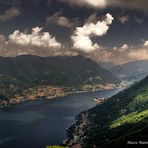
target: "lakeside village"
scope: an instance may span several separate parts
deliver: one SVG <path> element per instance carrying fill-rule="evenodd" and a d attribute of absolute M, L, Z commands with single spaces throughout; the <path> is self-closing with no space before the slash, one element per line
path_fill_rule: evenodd
<path fill-rule="evenodd" d="M 78 90 L 74 88 L 72 89 L 68 88 L 64 88 L 57 86 L 48 86 L 44 85 L 34 89 L 32 88 L 27 89 L 22 92 L 21 94 L 17 94 L 12 97 L 8 99 L 7 97 L 3 96 L 1 96 L 0 101 L 0 107 L 9 106 L 14 104 L 18 104 L 24 102 L 24 101 L 40 99 L 53 99 L 53 98 L 66 96 L 72 94 L 82 93 L 87 92 L 101 91 L 117 89 L 117 88 L 122 89 L 124 89 L 127 85 L 123 82 L 122 81 L 118 87 L 116 84 L 108 83 L 110 84 L 104 84 L 88 85 L 84 85 L 82 89 L 80 90 Z M 97 103 L 101 103 L 107 99 L 104 98 L 91 98 Z"/>

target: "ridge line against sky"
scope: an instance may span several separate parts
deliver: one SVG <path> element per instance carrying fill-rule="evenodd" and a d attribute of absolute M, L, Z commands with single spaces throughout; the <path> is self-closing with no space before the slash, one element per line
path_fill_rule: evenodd
<path fill-rule="evenodd" d="M 148 17 L 147 13 L 148 9 L 148 1 L 144 0 L 79 0 L 31 0 L 33 1 L 25 0 L 0 0 L 0 56 L 14 56 L 24 54 L 31 54 L 43 56 L 70 55 L 75 55 L 80 54 L 91 58 L 96 61 L 107 62 L 112 62 L 116 64 L 121 64 L 132 61 L 139 60 L 148 60 L 148 33 L 147 29 L 148 23 Z"/>

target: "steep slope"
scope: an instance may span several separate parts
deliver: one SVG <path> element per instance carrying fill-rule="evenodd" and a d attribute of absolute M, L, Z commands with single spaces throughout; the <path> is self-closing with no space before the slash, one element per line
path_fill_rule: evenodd
<path fill-rule="evenodd" d="M 26 82 L 26 80 L 29 81 L 37 81 L 41 79 L 42 80 L 47 80 L 47 76 L 48 77 L 53 81 L 54 76 L 57 80 L 62 78 L 64 82 L 65 83 L 70 83 L 69 81 L 71 81 L 71 86 L 73 83 L 78 83 L 78 81 L 85 81 L 91 77 L 94 77 L 99 76 L 100 78 L 100 82 L 113 82 L 117 79 L 107 71 L 102 68 L 97 64 L 91 60 L 89 59 L 83 58 L 82 56 L 66 57 L 45 57 L 45 58 L 34 56 L 19 56 L 15 58 L 0 58 L 0 74 L 2 75 L 6 75 L 14 77 L 18 79 L 19 80 Z M 56 82 L 59 84 L 60 82 Z"/>
<path fill-rule="evenodd" d="M 66 56 L 50 57 L 41 57 L 29 55 L 22 55 L 24 56 L 13 57 L 15 58 L 5 57 L 0 57 L 0 95 L 4 95 L 8 98 L 16 94 L 19 94 L 23 90 L 28 88 L 32 88 L 45 85 L 59 86 L 59 87 L 71 89 L 80 90 L 86 85 L 92 85 L 110 83 L 118 83 L 119 81 L 118 79 L 109 72 L 100 67 L 98 64 L 89 59 L 85 58 L 81 56 L 76 56 L 70 57 Z"/>
<path fill-rule="evenodd" d="M 77 117 L 77 121 L 75 125 L 74 125 L 69 129 L 68 134 L 69 139 L 67 143 L 71 145 L 75 145 L 79 143 L 83 145 L 83 147 L 100 147 L 98 148 L 105 147 L 103 148 L 110 147 L 119 147 L 122 145 L 123 147 L 127 147 L 128 140 L 129 141 L 147 141 L 148 139 L 148 103 L 148 76 L 147 78 L 127 89 L 112 97 L 102 104 L 97 106 L 94 108 L 88 111 L 82 113 Z"/>
<path fill-rule="evenodd" d="M 148 60 L 143 60 L 139 61 L 131 62 L 121 65 L 118 65 L 113 67 L 110 71 L 115 75 L 120 78 L 125 79 L 123 80 L 135 81 L 143 79 L 148 73 Z"/>

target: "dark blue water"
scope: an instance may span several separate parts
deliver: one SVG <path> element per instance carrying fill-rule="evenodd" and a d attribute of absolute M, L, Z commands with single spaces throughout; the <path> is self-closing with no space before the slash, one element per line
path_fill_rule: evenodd
<path fill-rule="evenodd" d="M 120 90 L 114 90 L 110 91 L 104 91 L 88 93 L 84 93 L 72 95 L 51 100 L 42 100 L 30 101 L 10 107 L 0 109 L 0 148 L 44 148 L 48 145 L 59 144 L 66 138 L 66 128 L 70 127 L 75 121 L 75 115 L 79 114 L 81 111 L 86 110 L 95 106 L 97 104 L 93 100 L 93 98 L 98 97 L 107 97 L 117 93 Z"/>

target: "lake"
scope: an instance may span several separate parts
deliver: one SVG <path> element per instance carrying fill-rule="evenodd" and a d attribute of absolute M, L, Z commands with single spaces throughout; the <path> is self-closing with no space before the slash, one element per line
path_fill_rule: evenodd
<path fill-rule="evenodd" d="M 86 93 L 76 94 L 71 95 L 63 97 L 59 97 L 54 99 L 48 100 L 43 99 L 34 101 L 29 101 L 9 107 L 3 108 L 0 109 L 0 148 L 44 148 L 48 145 L 60 144 L 66 137 L 66 128 L 70 127 L 75 121 L 75 116 L 82 111 L 86 110 L 95 106 L 97 104 L 92 100 L 96 97 L 108 97 L 113 95 L 120 91 L 116 89 L 111 91 L 102 91 Z"/>

